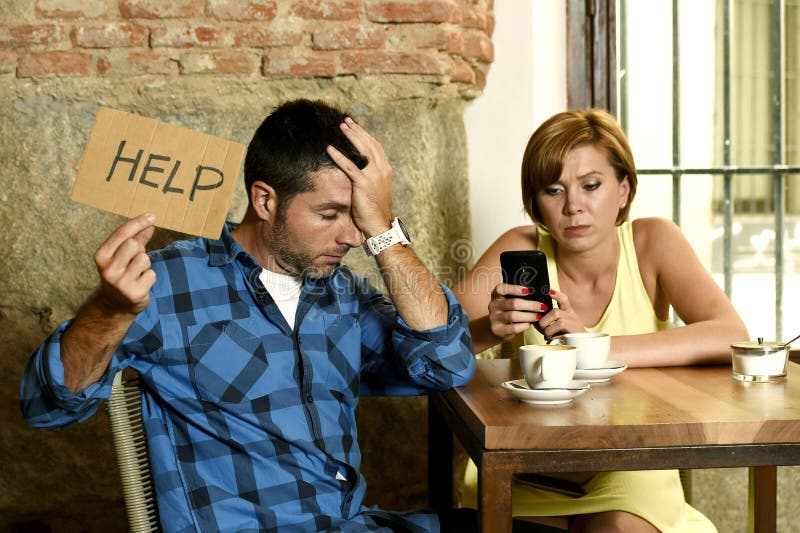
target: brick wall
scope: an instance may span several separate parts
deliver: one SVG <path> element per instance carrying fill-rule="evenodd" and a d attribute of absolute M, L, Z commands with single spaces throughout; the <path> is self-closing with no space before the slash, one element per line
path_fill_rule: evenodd
<path fill-rule="evenodd" d="M 424 76 L 434 83 L 455 83 L 461 92 L 473 94 L 483 86 L 494 53 L 490 37 L 493 29 L 492 0 L 65 0 L 34 0 L 18 13 L 20 20 L 0 24 L 0 73 L 13 74 L 18 78 L 63 77 L 112 77 L 155 76 L 167 77 L 229 74 L 247 77 L 332 77 L 360 75 L 403 74 Z"/>

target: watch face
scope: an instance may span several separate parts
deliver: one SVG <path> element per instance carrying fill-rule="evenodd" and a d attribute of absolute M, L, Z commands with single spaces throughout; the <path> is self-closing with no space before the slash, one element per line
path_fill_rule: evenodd
<path fill-rule="evenodd" d="M 411 238 L 407 229 L 403 222 L 400 218 L 396 218 L 397 221 L 400 228 L 402 232 L 405 236 L 408 241 L 411 242 Z"/>

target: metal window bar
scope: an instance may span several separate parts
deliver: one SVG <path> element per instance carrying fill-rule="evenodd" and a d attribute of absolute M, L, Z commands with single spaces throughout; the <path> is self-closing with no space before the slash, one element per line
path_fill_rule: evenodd
<path fill-rule="evenodd" d="M 723 66 L 724 70 L 723 95 L 723 163 L 724 167 L 730 167 L 732 162 L 731 151 L 731 86 L 730 80 L 731 76 L 731 12 L 732 0 L 725 0 L 723 4 Z M 732 235 L 733 217 L 732 182 L 733 174 L 726 171 L 723 175 L 724 208 L 723 221 L 724 226 L 723 241 L 723 259 L 724 285 L 725 293 L 731 298 L 732 292 Z"/>
<path fill-rule="evenodd" d="M 785 0 L 774 0 L 773 5 L 773 15 L 772 19 L 773 29 L 772 36 L 773 70 L 774 74 L 772 119 L 773 123 L 773 142 L 774 150 L 773 163 L 778 166 L 786 164 L 786 156 L 784 142 L 786 133 L 785 128 L 785 100 L 784 96 L 785 74 Z M 783 338 L 782 310 L 783 306 L 784 243 L 783 234 L 785 211 L 784 191 L 786 177 L 784 173 L 778 173 L 773 176 L 773 183 L 775 214 L 775 285 L 776 341 Z"/>
<path fill-rule="evenodd" d="M 672 99 L 672 166 L 676 169 L 680 166 L 681 159 L 680 146 L 680 106 L 681 102 L 680 87 L 680 48 L 679 31 L 678 0 L 672 0 Z M 672 175 L 672 191 L 673 195 L 672 208 L 672 216 L 675 223 L 680 227 L 681 215 L 681 208 L 680 195 L 682 175 L 678 170 L 673 170 Z"/>
<path fill-rule="evenodd" d="M 775 214 L 774 226 L 775 230 L 775 339 L 783 339 L 783 298 L 784 252 L 785 198 L 786 176 L 790 174 L 800 174 L 800 166 L 786 165 L 785 132 L 785 0 L 773 0 L 772 57 L 774 77 L 772 101 L 773 151 L 773 166 L 737 166 L 733 164 L 731 150 L 732 141 L 731 120 L 731 17 L 733 9 L 733 0 L 723 0 L 723 125 L 723 166 L 691 168 L 681 166 L 680 141 L 680 78 L 678 0 L 672 0 L 673 27 L 672 74 L 672 168 L 641 168 L 636 171 L 641 175 L 672 175 L 673 208 L 673 220 L 680 226 L 681 177 L 688 174 L 719 175 L 723 176 L 723 267 L 724 289 L 729 298 L 732 293 L 733 270 L 732 236 L 733 218 L 732 181 L 737 176 L 755 174 L 769 174 L 773 176 L 773 194 Z M 627 0 L 619 0 L 619 45 L 620 121 L 623 129 L 627 130 L 628 107 L 627 74 Z"/>

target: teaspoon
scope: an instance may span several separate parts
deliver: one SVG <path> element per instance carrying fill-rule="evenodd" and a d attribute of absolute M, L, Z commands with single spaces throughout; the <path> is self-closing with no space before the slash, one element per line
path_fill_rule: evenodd
<path fill-rule="evenodd" d="M 800 334 L 797 335 L 797 336 L 788 341 L 783 344 L 785 345 L 789 345 L 796 340 L 800 339 Z"/>

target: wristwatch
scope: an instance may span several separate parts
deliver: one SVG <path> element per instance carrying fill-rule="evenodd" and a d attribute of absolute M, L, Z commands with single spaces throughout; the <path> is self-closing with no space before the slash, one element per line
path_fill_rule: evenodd
<path fill-rule="evenodd" d="M 386 249 L 398 243 L 404 246 L 408 246 L 411 241 L 410 237 L 401 219 L 396 217 L 392 220 L 390 229 L 373 237 L 370 237 L 365 240 L 363 246 L 365 251 L 369 256 L 373 256 L 377 255 Z"/>

